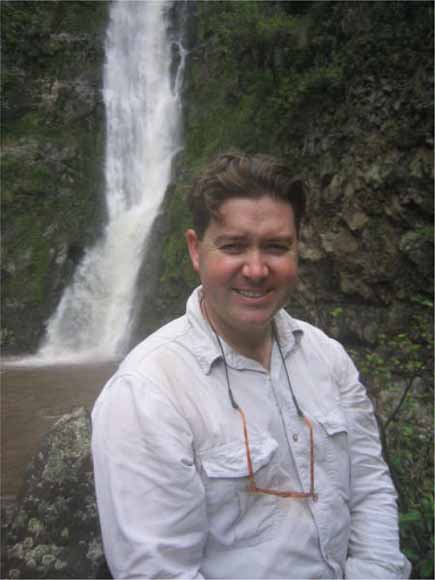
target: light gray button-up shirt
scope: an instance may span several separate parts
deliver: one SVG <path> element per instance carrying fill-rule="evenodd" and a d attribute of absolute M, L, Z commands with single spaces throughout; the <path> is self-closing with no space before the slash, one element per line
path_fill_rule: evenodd
<path fill-rule="evenodd" d="M 247 462 L 240 414 L 233 409 L 229 398 L 222 355 L 213 332 L 200 313 L 198 288 L 188 300 L 186 315 L 161 328 L 134 349 L 102 391 L 94 407 L 92 444 L 97 499 L 107 561 L 115 578 L 404 578 L 409 578 L 410 565 L 399 549 L 396 495 L 382 455 L 376 423 L 370 403 L 353 364 L 341 345 L 311 325 L 294 319 L 282 309 L 275 317 L 278 337 L 298 404 L 314 424 L 315 486 L 318 498 L 297 499 L 247 493 Z M 258 487 L 286 491 L 310 490 L 310 453 L 308 428 L 296 412 L 277 344 L 273 348 L 270 373 L 256 362 L 239 354 L 223 343 L 234 398 L 246 414 L 254 473 Z"/>

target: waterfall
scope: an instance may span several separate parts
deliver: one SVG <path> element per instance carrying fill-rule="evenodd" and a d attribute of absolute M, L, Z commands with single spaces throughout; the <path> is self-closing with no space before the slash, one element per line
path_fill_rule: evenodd
<path fill-rule="evenodd" d="M 131 329 L 137 277 L 146 248 L 146 240 L 159 209 L 171 176 L 171 166 L 174 156 L 180 149 L 181 85 L 186 53 L 179 38 L 171 38 L 169 32 L 169 13 L 173 2 L 163 1 L 132 1 L 118 0 L 112 3 L 106 38 L 106 58 L 104 70 L 104 97 L 107 127 L 105 173 L 107 223 L 101 240 L 86 252 L 76 271 L 71 284 L 65 291 L 56 311 L 47 323 L 46 336 L 38 355 L 46 359 L 83 358 L 110 358 L 122 355 L 127 347 Z M 172 57 L 178 55 L 177 68 L 174 75 Z"/>

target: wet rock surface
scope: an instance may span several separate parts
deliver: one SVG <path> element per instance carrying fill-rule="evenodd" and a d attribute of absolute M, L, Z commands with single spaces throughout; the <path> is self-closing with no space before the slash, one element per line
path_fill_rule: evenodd
<path fill-rule="evenodd" d="M 101 227 L 104 211 L 99 200 L 103 190 L 104 126 L 104 108 L 101 88 L 104 56 L 104 43 L 108 2 L 63 3 L 59 2 L 6 2 L 2 3 L 2 21 L 5 25 L 2 41 L 3 66 L 2 85 L 2 208 L 4 217 L 2 232 L 2 315 L 4 322 L 0 337 L 4 353 L 31 352 L 35 350 L 44 331 L 43 325 L 57 305 L 64 289 L 71 279 L 80 253 L 95 240 Z"/>
<path fill-rule="evenodd" d="M 9 505 L 9 522 L 3 531 L 2 578 L 111 578 L 103 553 L 96 505 L 90 445 L 91 422 L 88 411 L 81 407 L 70 414 L 61 417 L 43 439 L 41 446 L 27 470 L 23 489 L 12 511 Z"/>

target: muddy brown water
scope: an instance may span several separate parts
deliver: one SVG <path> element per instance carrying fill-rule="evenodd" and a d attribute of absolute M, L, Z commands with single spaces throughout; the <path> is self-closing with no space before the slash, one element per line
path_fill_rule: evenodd
<path fill-rule="evenodd" d="M 43 436 L 60 416 L 82 406 L 90 409 L 106 381 L 111 376 L 118 365 L 118 361 L 106 361 L 93 364 L 68 364 L 44 366 L 24 366 L 3 360 L 1 367 L 1 494 L 3 498 L 16 496 L 22 488 L 25 470 L 40 445 Z"/>

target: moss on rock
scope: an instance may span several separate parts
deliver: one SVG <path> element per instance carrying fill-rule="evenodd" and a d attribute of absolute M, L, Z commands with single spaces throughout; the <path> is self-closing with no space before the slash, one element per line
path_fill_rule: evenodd
<path fill-rule="evenodd" d="M 394 303 L 411 313 L 415 308 L 414 295 L 424 295 L 430 301 L 433 289 L 431 241 L 409 244 L 414 232 L 431 225 L 433 212 L 433 51 L 433 5 L 429 3 L 329 3 L 321 2 L 292 3 L 225 2 L 198 3 L 195 14 L 195 40 L 191 51 L 187 76 L 185 107 L 186 140 L 179 179 L 166 205 L 170 231 L 163 248 L 159 298 L 161 312 L 182 313 L 187 296 L 196 281 L 189 264 L 183 233 L 189 222 L 183 196 L 197 170 L 213 155 L 229 147 L 281 155 L 305 178 L 309 187 L 308 213 L 302 236 L 301 277 L 299 292 L 292 296 L 291 312 L 328 329 L 333 322 L 324 305 L 340 306 L 352 332 L 338 337 L 365 344 L 368 334 L 352 322 L 354 305 L 365 306 L 368 318 L 371 311 L 380 313 L 394 334 L 389 310 Z M 366 324 L 379 324 L 379 314 Z"/>
<path fill-rule="evenodd" d="M 111 578 L 103 554 L 96 505 L 90 449 L 90 418 L 88 412 L 81 408 L 60 418 L 44 438 L 32 462 L 27 469 L 24 486 L 11 521 L 4 534 L 6 552 L 3 565 L 6 576 L 16 578 Z"/>
<path fill-rule="evenodd" d="M 45 322 L 53 311 L 65 286 L 71 277 L 75 264 L 69 257 L 68 248 L 77 245 L 83 246 L 93 242 L 99 231 L 103 217 L 101 199 L 104 140 L 104 110 L 100 92 L 103 57 L 103 46 L 108 4 L 104 2 L 11 2 L 6 0 L 2 5 L 3 40 L 2 99 L 2 257 L 2 342 L 3 352 L 21 352 L 35 349 L 43 331 Z"/>

